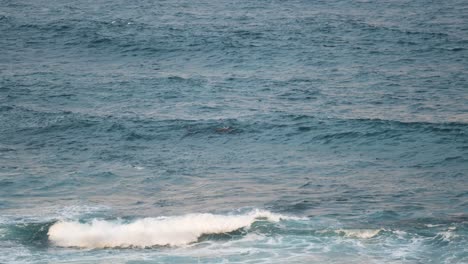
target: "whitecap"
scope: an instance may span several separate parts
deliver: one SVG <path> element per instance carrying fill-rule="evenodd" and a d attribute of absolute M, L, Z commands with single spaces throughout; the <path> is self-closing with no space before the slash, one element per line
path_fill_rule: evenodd
<path fill-rule="evenodd" d="M 372 238 L 378 235 L 382 230 L 383 229 L 341 229 L 334 231 L 338 234 L 342 235 L 346 237 L 356 238 L 367 239 Z"/>
<path fill-rule="evenodd" d="M 125 247 L 129 247 L 172 246 L 177 246 L 186 245 L 197 241 L 200 236 L 204 234 L 218 234 L 231 232 L 243 228 L 249 228 L 255 221 L 262 220 L 273 222 L 277 222 L 283 219 L 292 219 L 289 217 L 263 210 L 254 210 L 243 215 L 221 215 L 206 213 L 190 214 L 179 216 L 151 218 L 143 218 L 130 222 L 118 221 L 94 220 L 88 223 L 81 223 L 77 221 L 61 221 L 57 222 L 50 227 L 48 233 L 49 239 L 53 244 L 63 247 L 96 248 Z"/>

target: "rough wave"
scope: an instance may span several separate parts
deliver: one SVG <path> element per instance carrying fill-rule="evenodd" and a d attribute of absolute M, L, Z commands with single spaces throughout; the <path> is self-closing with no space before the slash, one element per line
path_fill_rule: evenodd
<path fill-rule="evenodd" d="M 179 246 L 191 243 L 196 242 L 201 235 L 227 233 L 243 228 L 247 228 L 256 221 L 261 220 L 276 222 L 289 217 L 261 210 L 255 210 L 248 213 L 240 215 L 219 215 L 206 213 L 181 215 L 183 216 L 149 218 L 145 218 L 130 222 L 98 220 L 94 220 L 89 223 L 82 223 L 75 221 L 61 221 L 57 222 L 50 227 L 48 232 L 49 240 L 57 246 L 66 247 L 92 248 L 131 247 L 172 246 Z"/>
<path fill-rule="evenodd" d="M 340 229 L 335 231 L 338 234 L 346 236 L 344 237 L 358 238 L 363 239 L 367 239 L 372 238 L 378 235 L 382 230 L 383 229 Z"/>

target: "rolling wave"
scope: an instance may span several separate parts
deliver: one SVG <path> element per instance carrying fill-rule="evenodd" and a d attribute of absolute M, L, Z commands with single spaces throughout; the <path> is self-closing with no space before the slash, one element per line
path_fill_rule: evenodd
<path fill-rule="evenodd" d="M 93 220 L 89 223 L 82 223 L 75 221 L 61 221 L 57 222 L 50 227 L 48 233 L 49 239 L 53 244 L 63 247 L 94 248 L 110 248 L 117 247 L 121 248 L 136 247 L 167 246 L 180 246 L 189 244 L 197 241 L 200 236 L 210 234 L 219 234 L 232 232 L 244 228 L 250 227 L 254 222 L 262 220 L 274 222 L 278 222 L 283 219 L 289 219 L 290 217 L 261 210 L 255 210 L 248 213 L 240 215 L 219 215 L 206 213 L 200 214 L 189 214 L 181 216 L 170 217 L 148 218 L 139 219 L 128 223 L 120 221 Z"/>

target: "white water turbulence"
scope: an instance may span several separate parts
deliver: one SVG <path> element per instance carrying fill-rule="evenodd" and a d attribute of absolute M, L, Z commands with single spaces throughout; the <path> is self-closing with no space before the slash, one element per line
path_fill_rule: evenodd
<path fill-rule="evenodd" d="M 61 221 L 57 222 L 50 227 L 48 232 L 49 240 L 57 246 L 66 247 L 93 248 L 132 247 L 169 246 L 180 246 L 189 244 L 197 241 L 200 236 L 204 234 L 218 234 L 231 232 L 243 228 L 247 228 L 256 221 L 263 220 L 277 222 L 283 219 L 288 219 L 292 218 L 262 210 L 255 210 L 242 215 L 219 215 L 207 213 L 192 214 L 170 217 L 146 218 L 141 219 L 128 223 L 118 221 L 94 220 L 89 223 L 81 223 L 77 221 Z"/>
<path fill-rule="evenodd" d="M 346 236 L 344 237 L 358 238 L 363 239 L 367 239 L 372 238 L 378 235 L 382 230 L 383 229 L 340 229 L 335 231 L 338 234 Z"/>

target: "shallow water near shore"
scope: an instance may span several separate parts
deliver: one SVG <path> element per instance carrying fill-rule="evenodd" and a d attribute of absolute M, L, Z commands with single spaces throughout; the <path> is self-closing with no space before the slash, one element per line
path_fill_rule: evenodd
<path fill-rule="evenodd" d="M 456 0 L 441 3 L 422 1 L 154 1 L 101 1 L 64 3 L 57 1 L 0 1 L 0 248 L 0 263 L 454 263 L 468 263 L 468 3 Z"/>

